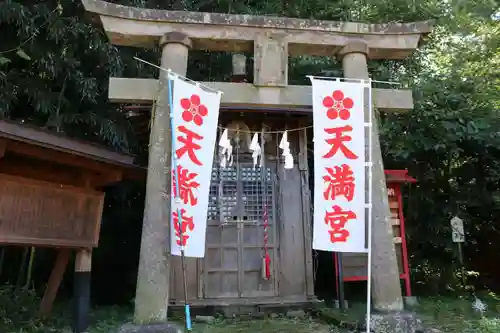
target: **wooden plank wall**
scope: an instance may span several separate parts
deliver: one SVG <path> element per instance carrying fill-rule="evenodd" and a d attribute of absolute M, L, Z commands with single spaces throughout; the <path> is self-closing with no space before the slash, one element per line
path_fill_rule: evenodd
<path fill-rule="evenodd" d="M 0 174 L 0 244 L 46 246 L 59 247 L 63 246 L 74 247 L 96 247 L 98 243 L 102 209 L 104 198 L 104 194 L 100 192 L 20 177 Z"/>
<path fill-rule="evenodd" d="M 281 265 L 281 271 L 279 277 L 279 295 L 282 296 L 290 295 L 305 294 L 306 290 L 305 259 L 305 245 L 302 215 L 300 173 L 297 165 L 293 169 L 287 170 L 278 168 L 280 189 L 279 195 L 280 199 L 280 206 L 279 239 L 280 241 L 279 258 Z"/>

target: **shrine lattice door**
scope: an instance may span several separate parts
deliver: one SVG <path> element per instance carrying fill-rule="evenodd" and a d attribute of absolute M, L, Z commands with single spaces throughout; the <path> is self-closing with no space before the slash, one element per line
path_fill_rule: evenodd
<path fill-rule="evenodd" d="M 207 246 L 203 272 L 204 278 L 204 298 L 230 298 L 277 296 L 277 254 L 275 193 L 276 183 L 275 171 L 271 164 L 263 170 L 259 168 L 254 169 L 251 160 L 240 158 L 232 167 L 222 168 L 214 166 L 212 173 L 207 229 Z M 262 261 L 264 254 L 264 235 L 263 218 L 265 201 L 267 205 L 269 218 L 269 232 L 268 246 L 272 264 L 271 268 L 272 276 L 269 281 L 262 278 Z"/>

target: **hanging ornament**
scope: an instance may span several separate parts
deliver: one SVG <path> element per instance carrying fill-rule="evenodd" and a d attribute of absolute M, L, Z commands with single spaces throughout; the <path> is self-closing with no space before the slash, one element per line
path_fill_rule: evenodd
<path fill-rule="evenodd" d="M 279 146 L 279 148 L 283 150 L 283 151 L 288 150 L 289 150 L 288 134 L 286 130 L 284 132 L 281 140 Z"/>
<path fill-rule="evenodd" d="M 221 147 L 220 160 L 220 165 L 223 169 L 224 168 L 232 166 L 233 160 L 232 151 L 232 147 L 231 142 L 228 136 L 228 129 L 224 129 L 224 130 L 219 141 L 219 146 Z"/>
<path fill-rule="evenodd" d="M 268 198 L 264 197 L 263 218 L 263 223 L 264 231 L 263 229 L 264 237 L 264 255 L 262 265 L 262 278 L 265 280 L 270 280 L 271 276 L 271 260 L 268 248 L 268 237 L 269 219 L 267 205 L 267 199 Z"/>
<path fill-rule="evenodd" d="M 293 157 L 290 153 L 286 155 L 285 154 L 284 168 L 287 169 L 293 169 L 294 163 Z"/>
<path fill-rule="evenodd" d="M 294 164 L 293 157 L 290 151 L 290 144 L 288 140 L 288 135 L 287 131 L 285 131 L 280 142 L 279 147 L 279 148 L 283 150 L 282 153 L 283 158 L 284 156 L 284 168 L 287 169 L 292 169 Z"/>
<path fill-rule="evenodd" d="M 254 170 L 257 165 L 257 162 L 260 156 L 261 160 L 260 166 L 262 165 L 261 148 L 258 141 L 258 135 L 259 134 L 255 133 L 252 138 L 249 148 L 252 151 L 253 165 Z"/>
<path fill-rule="evenodd" d="M 264 127 L 261 133 L 261 142 L 263 154 L 261 156 L 261 160 L 260 167 L 261 165 L 262 187 L 262 191 L 263 195 L 262 199 L 263 209 L 263 232 L 264 240 L 263 238 L 264 253 L 262 265 L 262 278 L 265 280 L 271 280 L 271 258 L 269 252 L 268 246 L 269 236 L 268 232 L 269 228 L 269 218 L 267 200 L 267 188 L 267 169 L 264 165 L 265 161 L 265 144 L 266 140 L 264 132 L 265 132 Z"/>

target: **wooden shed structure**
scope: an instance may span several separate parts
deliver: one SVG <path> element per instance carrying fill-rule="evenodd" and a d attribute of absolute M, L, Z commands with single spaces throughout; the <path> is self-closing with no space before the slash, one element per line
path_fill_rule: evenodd
<path fill-rule="evenodd" d="M 29 246 L 55 248 L 59 254 L 48 282 L 47 287 L 40 309 L 42 316 L 49 313 L 72 251 L 76 252 L 75 269 L 75 332 L 81 332 L 86 328 L 90 293 L 90 278 L 92 249 L 98 246 L 100 226 L 104 200 L 104 187 L 119 182 L 124 178 L 143 179 L 146 171 L 134 165 L 134 157 L 130 155 L 114 152 L 107 149 L 23 124 L 0 120 L 0 246 Z"/>

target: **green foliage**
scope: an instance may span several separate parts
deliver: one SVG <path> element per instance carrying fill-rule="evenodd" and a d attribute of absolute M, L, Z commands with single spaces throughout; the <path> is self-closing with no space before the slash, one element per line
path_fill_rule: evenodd
<path fill-rule="evenodd" d="M 399 82 L 415 91 L 415 108 L 410 113 L 381 115 L 383 147 L 386 168 L 406 168 L 419 180 L 407 193 L 406 210 L 411 262 L 415 279 L 436 291 L 454 289 L 457 284 L 457 252 L 451 241 L 449 219 L 458 214 L 466 223 L 466 261 L 469 268 L 480 273 L 480 277 L 495 274 L 500 277 L 486 258 L 499 254 L 500 244 L 491 239 L 500 236 L 496 221 L 500 208 L 500 145 L 498 112 L 500 104 L 500 41 L 499 6 L 495 0 L 346 0 L 280 1 L 272 0 L 218 1 L 196 0 L 113 0 L 117 3 L 151 8 L 249 14 L 278 15 L 305 18 L 358 21 L 375 23 L 416 21 L 434 19 L 436 26 L 424 45 L 412 56 L 402 61 L 370 61 L 369 66 L 374 79 Z M 0 2 L 0 27 L 2 38 L 0 53 L 0 116 L 28 122 L 76 137 L 101 143 L 123 150 L 135 148 L 130 126 L 120 107 L 107 102 L 108 76 L 153 77 L 158 74 L 156 69 L 134 60 L 133 55 L 154 63 L 159 61 L 158 49 L 146 50 L 111 46 L 101 30 L 85 19 L 80 0 L 56 1 Z M 191 52 L 188 76 L 196 80 L 228 80 L 231 66 L 230 56 L 226 53 Z M 340 64 L 331 57 L 295 57 L 290 60 L 290 84 L 307 84 L 306 74 L 342 75 Z M 112 232 L 101 239 L 102 252 L 110 255 Z M 134 270 L 136 263 L 132 259 L 129 270 Z M 489 285 L 488 279 L 481 282 Z"/>
<path fill-rule="evenodd" d="M 463 298 L 443 298 L 431 297 L 429 298 L 423 298 L 419 300 L 419 304 L 416 310 L 419 314 L 425 326 L 439 329 L 445 332 L 484 333 L 489 333 L 498 332 L 498 325 L 500 322 L 498 310 L 498 301 L 491 298 L 482 299 L 488 304 L 488 310 L 483 316 L 473 311 L 470 300 Z"/>
<path fill-rule="evenodd" d="M 487 318 L 482 318 L 479 322 L 479 326 L 478 330 L 481 332 L 488 333 L 492 333 L 499 332 L 500 330 L 500 319 L 496 318 L 491 319 Z"/>
<path fill-rule="evenodd" d="M 38 310 L 40 303 L 40 299 L 34 290 L 22 288 L 18 289 L 9 285 L 0 286 L 0 332 L 5 333 L 52 333 L 71 332 L 70 328 L 72 317 L 71 311 L 72 307 L 67 304 L 59 304 L 62 306 L 56 306 L 49 318 L 43 319 L 38 316 Z M 97 309 L 91 313 L 90 320 L 92 324 L 88 333 L 108 333 L 115 330 L 121 325 L 131 320 L 131 312 L 129 307 L 108 307 Z"/>
<path fill-rule="evenodd" d="M 26 330 L 32 332 L 36 332 L 36 329 L 40 327 L 40 322 L 34 319 L 34 314 L 36 314 L 39 303 L 39 299 L 33 290 L 19 289 L 9 285 L 0 287 L 0 332 L 16 332 L 21 327 Z"/>
<path fill-rule="evenodd" d="M 407 219 L 410 250 L 413 255 L 412 262 L 417 278 L 432 282 L 435 291 L 448 289 L 456 278 L 457 262 L 456 248 L 451 242 L 450 219 L 455 215 L 461 216 L 466 225 L 466 257 L 474 260 L 466 261 L 470 268 L 483 272 L 487 261 L 479 257 L 496 250 L 490 238 L 500 236 L 495 222 L 497 213 L 500 209 L 498 159 L 500 155 L 500 143 L 498 110 L 500 105 L 499 64 L 500 26 L 497 20 L 486 17 L 478 18 L 479 14 L 467 13 L 459 16 L 454 15 L 447 20 L 443 18 L 428 44 L 414 57 L 417 61 L 418 77 L 414 78 L 415 108 L 407 114 L 386 116 L 383 123 L 384 155 L 389 167 L 409 169 L 419 182 L 410 190 L 407 202 Z"/>
<path fill-rule="evenodd" d="M 13 2 L 9 1 L 0 3 L 0 21 L 2 36 L 2 48 L 0 52 L 0 116 L 28 122 L 73 136 L 103 143 L 122 149 L 130 148 L 127 135 L 129 127 L 123 115 L 116 106 L 106 102 L 107 79 L 111 74 L 118 75 L 123 72 L 123 64 L 119 58 L 117 48 L 109 44 L 98 28 L 83 20 L 83 9 L 80 0 L 73 0 L 64 2 L 50 1 L 41 2 L 33 1 Z"/>

